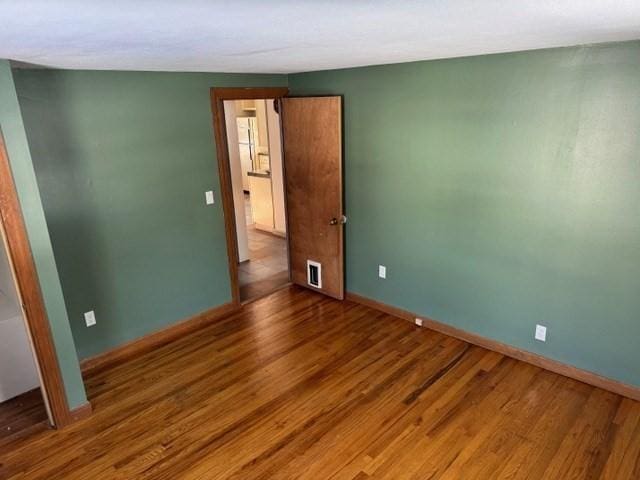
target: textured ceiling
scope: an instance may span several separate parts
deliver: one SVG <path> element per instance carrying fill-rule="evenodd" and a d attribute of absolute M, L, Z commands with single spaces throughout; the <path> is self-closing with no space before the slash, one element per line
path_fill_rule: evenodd
<path fill-rule="evenodd" d="M 338 1 L 316 0 L 293 1 L 275 0 L 256 1 L 104 0 L 62 1 L 0 0 L 0 57 L 42 66 L 77 69 L 148 70 L 284 73 L 390 63 L 633 39 L 640 39 L 640 0 L 508 0 Z"/>

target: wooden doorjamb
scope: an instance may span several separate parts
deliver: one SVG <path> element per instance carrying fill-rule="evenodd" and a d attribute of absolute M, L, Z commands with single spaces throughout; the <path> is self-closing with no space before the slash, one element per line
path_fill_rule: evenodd
<path fill-rule="evenodd" d="M 226 125 L 224 111 L 224 100 L 277 99 L 287 96 L 289 91 L 288 87 L 266 87 L 246 88 L 224 87 L 222 88 L 212 88 L 210 93 L 216 149 L 224 216 L 230 279 L 233 304 L 237 306 L 241 305 L 238 272 L 238 263 L 239 259 L 237 245 L 237 239 L 233 193 L 229 160 Z"/>
<path fill-rule="evenodd" d="M 73 422 L 76 416 L 69 408 L 55 348 L 35 266 L 12 174 L 4 139 L 0 130 L 0 220 L 8 251 L 9 262 L 12 266 L 24 315 L 41 377 L 41 390 L 50 413 L 53 424 L 58 429 Z"/>

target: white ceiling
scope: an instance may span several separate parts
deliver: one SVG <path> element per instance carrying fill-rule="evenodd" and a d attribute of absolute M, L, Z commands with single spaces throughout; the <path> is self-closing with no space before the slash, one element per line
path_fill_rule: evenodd
<path fill-rule="evenodd" d="M 50 67 L 78 69 L 146 70 L 284 73 L 410 61 L 633 39 L 640 39 L 640 0 L 407 0 L 403 1 L 361 0 L 233 0 L 0 0 L 0 57 Z"/>

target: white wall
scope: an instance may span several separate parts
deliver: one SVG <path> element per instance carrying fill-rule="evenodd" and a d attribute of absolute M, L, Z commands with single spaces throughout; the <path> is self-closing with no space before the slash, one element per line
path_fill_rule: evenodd
<path fill-rule="evenodd" d="M 224 101 L 225 120 L 227 133 L 227 140 L 229 148 L 229 156 L 233 194 L 237 237 L 237 241 L 239 261 L 242 262 L 249 259 L 249 253 L 246 223 L 242 173 L 240 163 L 240 155 L 238 145 L 237 128 L 236 117 L 237 119 L 236 101 Z"/>
<path fill-rule="evenodd" d="M 261 100 L 257 100 L 254 102 L 256 110 L 256 117 L 258 129 L 257 152 L 262 153 L 267 153 L 269 145 L 267 116 L 266 105 L 269 101 Z"/>
<path fill-rule="evenodd" d="M 39 387 L 39 379 L 26 329 L 8 261 L 4 244 L 0 236 L 0 403 L 33 389 Z"/>
<path fill-rule="evenodd" d="M 272 193 L 272 183 L 270 178 L 250 176 L 249 180 L 251 187 L 251 202 L 252 218 L 254 223 L 254 227 L 259 230 L 264 230 L 272 233 L 274 229 L 274 217 Z"/>
<path fill-rule="evenodd" d="M 271 166 L 273 197 L 274 221 L 276 233 L 285 234 L 286 230 L 285 202 L 284 195 L 282 152 L 281 136 L 280 129 L 280 119 L 278 114 L 275 110 L 272 100 L 266 100 L 269 143 L 269 150 Z"/>

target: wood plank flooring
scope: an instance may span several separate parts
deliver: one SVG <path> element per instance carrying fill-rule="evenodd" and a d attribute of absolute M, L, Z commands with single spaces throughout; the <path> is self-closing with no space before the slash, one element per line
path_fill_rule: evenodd
<path fill-rule="evenodd" d="M 4 402 L 0 403 L 0 450 L 14 438 L 36 431 L 48 428 L 48 419 L 46 409 L 40 388 L 36 388 Z"/>
<path fill-rule="evenodd" d="M 353 303 L 339 302 L 292 286 L 244 307 L 242 311 L 168 345 L 86 379 L 95 415 L 63 431 L 45 431 L 15 442 L 0 452 L 0 478 L 7 479 L 320 479 L 640 479 L 640 403 L 607 392 L 470 345 Z"/>

